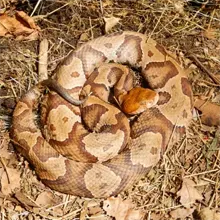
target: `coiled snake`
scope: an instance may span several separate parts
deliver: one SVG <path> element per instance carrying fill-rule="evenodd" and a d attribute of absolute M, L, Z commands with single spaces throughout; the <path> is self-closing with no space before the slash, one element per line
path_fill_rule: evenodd
<path fill-rule="evenodd" d="M 22 154 L 33 166 L 37 174 L 44 184 L 55 190 L 69 194 L 86 197 L 106 197 L 117 194 L 131 186 L 143 176 L 151 167 L 157 163 L 167 146 L 175 142 L 185 134 L 188 125 L 192 117 L 192 91 L 185 72 L 173 55 L 169 53 L 155 41 L 140 33 L 126 31 L 103 36 L 85 43 L 79 48 L 68 55 L 55 71 L 54 79 L 75 99 L 88 96 L 81 106 L 72 105 L 53 90 L 43 97 L 40 127 L 36 121 L 38 103 L 45 86 L 41 83 L 29 90 L 19 101 L 14 111 L 11 134 L 18 149 Z M 153 91 L 133 87 L 133 73 L 126 67 L 120 64 L 127 64 L 135 69 L 140 68 L 142 76 Z M 113 106 L 107 100 L 114 98 L 109 93 L 113 87 L 114 95 L 124 114 L 117 105 Z M 129 114 L 138 114 L 132 122 L 125 116 Z M 150 108 L 145 111 L 146 106 Z"/>

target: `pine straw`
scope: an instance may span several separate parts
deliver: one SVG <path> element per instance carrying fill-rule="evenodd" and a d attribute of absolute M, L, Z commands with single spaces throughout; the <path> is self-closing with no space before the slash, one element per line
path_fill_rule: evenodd
<path fill-rule="evenodd" d="M 50 76 L 56 66 L 68 52 L 84 42 L 99 36 L 105 34 L 103 18 L 111 16 L 120 17 L 120 22 L 110 31 L 127 30 L 138 31 L 152 37 L 172 51 L 178 54 L 185 67 L 189 67 L 193 70 L 189 75 L 195 95 L 203 95 L 208 96 L 210 100 L 220 102 L 219 93 L 219 85 L 213 82 L 211 78 L 185 57 L 188 53 L 195 54 L 206 67 L 216 74 L 220 66 L 220 36 L 218 31 L 216 36 L 207 38 L 207 30 L 218 30 L 220 26 L 220 13 L 216 6 L 201 7 L 201 5 L 194 5 L 190 3 L 183 5 L 182 1 L 171 0 L 153 1 L 148 0 L 142 1 L 134 1 L 130 0 L 118 1 L 109 0 L 101 1 L 89 1 L 47 0 L 42 2 L 35 8 L 26 8 L 30 14 L 35 10 L 34 18 L 42 29 L 42 37 L 47 38 L 50 44 L 49 52 L 48 69 Z M 197 187 L 204 197 L 202 201 L 194 204 L 195 208 L 194 217 L 186 219 L 195 219 L 198 212 L 204 207 L 220 209 L 219 186 L 220 158 L 219 129 L 202 125 L 198 117 L 193 122 L 185 138 L 178 144 L 168 147 L 165 155 L 157 166 L 152 169 L 149 174 L 130 190 L 120 194 L 124 198 L 131 198 L 138 209 L 144 210 L 146 214 L 145 219 L 151 219 L 152 215 L 161 215 L 161 219 L 172 219 L 169 215 L 170 211 L 182 206 L 176 194 L 181 187 L 182 179 L 189 178 L 197 183 Z M 38 51 L 38 42 L 16 42 L 12 39 L 0 38 L 0 45 L 0 86 L 0 102 L 1 106 L 0 117 L 10 123 L 10 117 L 15 103 L 24 92 L 38 81 L 37 69 Z M 16 199 L 13 195 L 6 198 L 0 194 L 0 198 L 5 198 L 1 210 L 1 219 L 27 219 L 80 219 L 93 219 L 88 216 L 84 218 L 82 216 L 89 202 L 95 202 L 100 206 L 102 200 L 88 200 L 62 194 L 51 191 L 60 202 L 55 207 L 45 208 L 34 207 Z M 10 163 L 22 172 L 21 191 L 33 202 L 39 193 L 50 190 L 38 181 L 32 171 L 22 157 L 18 157 L 18 161 Z M 101 212 L 99 219 L 112 219 Z M 8 134 L 2 129 L 2 137 Z M 10 150 L 14 150 L 10 145 Z"/>

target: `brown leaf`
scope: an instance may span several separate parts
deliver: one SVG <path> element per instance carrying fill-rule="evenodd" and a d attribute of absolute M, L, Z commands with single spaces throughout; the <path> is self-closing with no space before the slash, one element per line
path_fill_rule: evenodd
<path fill-rule="evenodd" d="M 195 208 L 194 207 L 192 208 L 178 208 L 174 210 L 169 213 L 172 218 L 175 219 L 184 219 L 189 216 L 194 212 Z"/>
<path fill-rule="evenodd" d="M 220 212 L 217 213 L 215 210 L 209 210 L 211 209 L 207 207 L 207 208 L 202 209 L 199 214 L 199 215 L 201 219 L 202 220 L 220 220 Z"/>
<path fill-rule="evenodd" d="M 21 173 L 17 170 L 12 168 L 6 168 L 8 169 L 4 172 L 3 172 L 1 180 L 1 190 L 4 195 L 8 195 L 13 192 L 15 188 L 19 188 L 20 186 L 20 177 Z"/>
<path fill-rule="evenodd" d="M 36 202 L 27 195 L 20 191 L 17 191 L 14 196 L 15 196 L 16 199 L 24 206 L 25 206 L 26 210 L 27 208 L 28 210 L 33 208 L 34 207 L 39 207 L 37 203 L 36 205 Z"/>
<path fill-rule="evenodd" d="M 37 198 L 35 202 L 41 207 L 48 207 L 53 206 L 57 203 L 56 200 L 55 195 L 54 197 L 53 193 L 47 191 L 43 191 L 45 192 L 40 193 Z"/>
<path fill-rule="evenodd" d="M 176 1 L 174 1 L 174 6 L 178 13 L 183 14 L 184 14 L 184 1 L 180 0 Z"/>
<path fill-rule="evenodd" d="M 177 196 L 181 197 L 180 198 L 180 202 L 184 207 L 189 208 L 190 208 L 190 205 L 194 204 L 197 199 L 199 201 L 203 199 L 203 197 L 198 191 L 195 187 L 196 184 L 192 180 L 185 178 L 184 177 L 182 184 L 182 188 L 177 192 Z"/>
<path fill-rule="evenodd" d="M 159 213 L 153 213 L 155 212 L 151 213 L 150 214 L 150 219 L 153 220 L 161 220 L 165 219 L 165 216 L 163 214 Z"/>
<path fill-rule="evenodd" d="M 198 110 L 202 112 L 201 117 L 201 119 L 202 123 L 203 123 L 210 126 L 219 126 L 220 124 L 220 106 L 211 102 L 200 99 L 196 99 L 194 105 Z"/>
<path fill-rule="evenodd" d="M 9 135 L 7 132 L 0 135 L 0 157 L 7 161 L 7 165 L 10 166 L 18 163 L 16 156 L 17 155 L 13 152 L 12 152 L 8 149 L 9 147 L 10 137 L 9 139 Z M 1 119 L 0 121 L 0 128 L 1 126 Z"/>
<path fill-rule="evenodd" d="M 108 18 L 106 17 L 104 17 L 105 25 L 105 32 L 107 33 L 116 25 L 117 25 L 120 19 L 121 18 L 118 18 L 113 16 Z"/>
<path fill-rule="evenodd" d="M 113 198 L 115 197 L 111 197 L 104 201 L 103 209 L 107 212 L 107 214 L 110 216 L 115 217 L 116 220 L 139 220 L 143 219 L 144 215 L 142 211 L 134 209 L 134 205 L 131 200 L 125 200 L 123 201 L 121 197 Z"/>
<path fill-rule="evenodd" d="M 219 30 L 212 28 L 208 28 L 203 32 L 203 36 L 209 39 L 216 39 L 218 35 L 219 31 Z"/>
<path fill-rule="evenodd" d="M 15 15 L 11 17 L 6 13 L 2 15 L 0 15 L 0 36 L 9 37 L 15 36 L 16 40 L 34 40 L 38 39 L 39 35 L 40 28 L 35 24 L 33 18 L 29 17 L 25 12 L 21 11 L 16 11 Z"/>
<path fill-rule="evenodd" d="M 104 211 L 103 210 L 100 206 L 100 204 L 93 200 L 90 200 L 88 203 L 88 214 L 93 217 L 97 215 L 99 215 L 103 214 Z"/>
<path fill-rule="evenodd" d="M 12 154 L 8 151 L 8 149 L 9 137 L 5 135 L 4 137 L 0 137 L 1 138 L 0 145 L 0 153 L 1 157 L 5 158 L 6 159 L 10 159 Z M 0 122 L 1 124 L 1 120 Z"/>
<path fill-rule="evenodd" d="M 104 7 L 115 5 L 114 4 L 113 0 L 105 0 L 107 1 L 103 1 L 102 6 L 103 4 L 103 8 Z"/>

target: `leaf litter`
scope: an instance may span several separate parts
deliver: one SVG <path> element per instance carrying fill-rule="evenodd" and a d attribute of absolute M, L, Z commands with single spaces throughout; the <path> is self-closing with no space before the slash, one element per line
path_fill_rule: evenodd
<path fill-rule="evenodd" d="M 36 40 L 39 38 L 39 34 L 40 28 L 35 24 L 33 19 L 26 14 L 25 12 L 21 11 L 15 11 L 15 14 L 11 16 L 7 13 L 0 15 L 0 36 L 3 37 L 15 37 L 16 40 Z"/>

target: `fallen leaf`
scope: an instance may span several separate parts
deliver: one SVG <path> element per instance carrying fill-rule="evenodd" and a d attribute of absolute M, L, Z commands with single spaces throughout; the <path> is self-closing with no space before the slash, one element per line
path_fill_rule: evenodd
<path fill-rule="evenodd" d="M 115 217 L 116 220 L 139 220 L 143 219 L 144 215 L 144 214 L 142 211 L 134 209 L 134 205 L 131 200 L 122 200 L 122 198 L 121 197 L 113 198 L 115 197 L 111 197 L 104 201 L 103 209 L 107 212 L 107 215 L 114 217 Z"/>
<path fill-rule="evenodd" d="M 107 33 L 116 25 L 117 25 L 120 19 L 121 18 L 118 18 L 113 16 L 108 18 L 106 17 L 104 17 L 105 25 L 105 32 Z"/>
<path fill-rule="evenodd" d="M 214 102 L 219 102 L 220 104 L 220 94 L 218 94 L 211 100 Z"/>
<path fill-rule="evenodd" d="M 174 1 L 174 6 L 178 13 L 179 12 L 180 14 L 184 14 L 184 1 L 180 0 L 178 1 Z"/>
<path fill-rule="evenodd" d="M 29 17 L 25 12 L 21 11 L 16 11 L 15 15 L 14 16 L 10 16 L 6 13 L 2 15 L 0 15 L 0 36 L 9 37 L 10 37 L 14 36 L 16 40 L 34 40 L 38 39 L 39 35 L 40 28 L 35 24 L 33 18 Z"/>
<path fill-rule="evenodd" d="M 6 159 L 10 159 L 13 158 L 13 154 L 8 150 L 8 145 L 10 140 L 8 134 L 5 133 L 3 136 L 0 136 L 0 156 Z M 1 119 L 0 121 L 0 127 L 1 125 Z"/>
<path fill-rule="evenodd" d="M 13 192 L 15 188 L 19 188 L 20 186 L 20 182 L 21 178 L 20 177 L 21 173 L 17 170 L 12 168 L 8 168 L 7 166 L 7 171 L 3 172 L 1 180 L 1 190 L 4 195 L 8 195 L 12 193 Z"/>
<path fill-rule="evenodd" d="M 189 216 L 194 212 L 195 208 L 194 207 L 192 208 L 178 208 L 174 210 L 170 211 L 170 213 L 169 213 L 172 218 L 175 219 L 184 219 Z"/>
<path fill-rule="evenodd" d="M 93 200 L 90 200 L 88 203 L 88 214 L 92 217 L 97 216 L 103 214 L 104 211 L 103 210 L 100 206 L 100 204 Z"/>
<path fill-rule="evenodd" d="M 24 193 L 20 191 L 17 191 L 14 195 L 17 200 L 27 209 L 28 209 L 28 210 L 33 208 L 34 207 L 39 207 L 34 200 Z"/>
<path fill-rule="evenodd" d="M 184 177 L 182 184 L 182 188 L 177 192 L 177 196 L 181 197 L 180 198 L 180 202 L 184 207 L 189 208 L 190 208 L 191 205 L 195 203 L 196 199 L 197 200 L 199 201 L 203 199 L 203 197 L 198 191 L 195 187 L 197 185 L 192 180 L 185 178 Z"/>
<path fill-rule="evenodd" d="M 212 28 L 208 28 L 203 32 L 203 36 L 209 39 L 216 39 L 219 32 L 217 29 Z"/>
<path fill-rule="evenodd" d="M 41 207 L 49 207 L 53 206 L 57 203 L 56 200 L 56 199 L 52 192 L 45 191 L 41 193 L 40 193 L 35 201 L 37 205 L 38 204 Z"/>
<path fill-rule="evenodd" d="M 201 219 L 202 220 L 220 220 L 220 212 L 217 213 L 215 210 L 211 210 L 211 209 L 207 207 L 207 208 L 202 209 L 199 213 L 199 215 Z"/>
<path fill-rule="evenodd" d="M 220 105 L 215 104 L 211 102 L 203 100 L 198 98 L 198 99 L 195 100 L 194 104 L 195 108 L 202 112 L 201 117 L 201 122 L 209 126 L 219 126 L 220 124 Z"/>
<path fill-rule="evenodd" d="M 153 213 L 155 212 L 148 214 L 150 218 L 150 220 L 161 220 L 165 219 L 164 215 L 160 213 Z"/>
<path fill-rule="evenodd" d="M 103 1 L 102 4 L 103 7 L 111 6 L 115 3 L 111 0 L 105 0 L 107 1 Z"/>
<path fill-rule="evenodd" d="M 80 36 L 79 40 L 80 42 L 83 41 L 84 42 L 89 40 L 89 37 L 87 33 L 82 33 Z"/>

